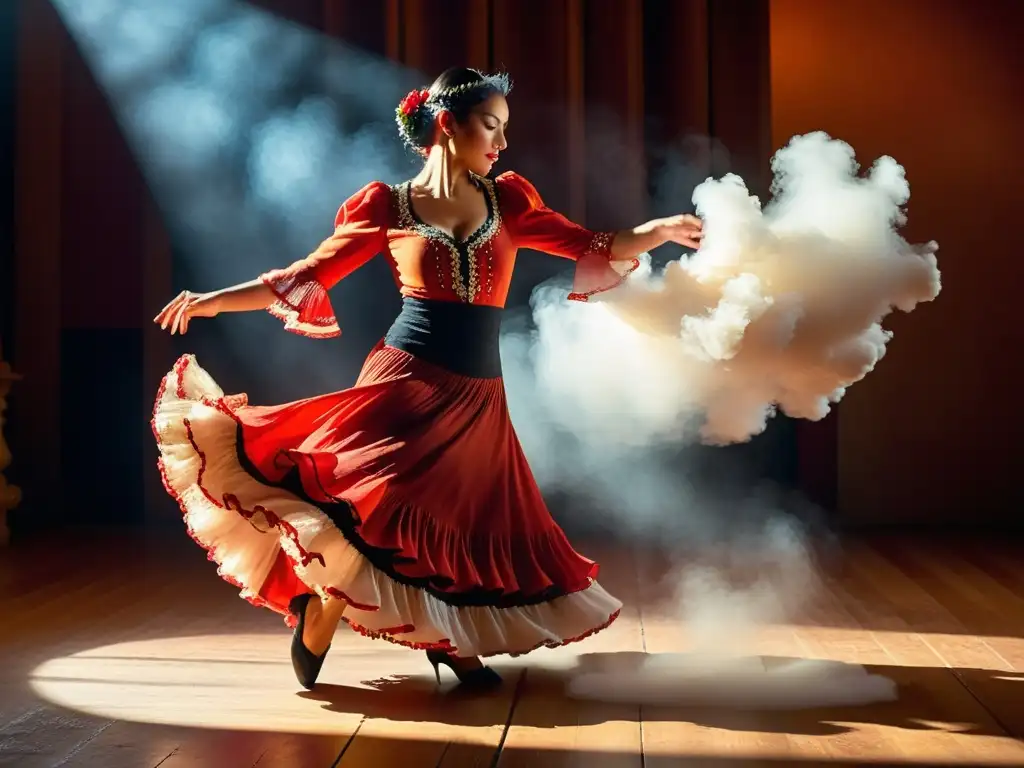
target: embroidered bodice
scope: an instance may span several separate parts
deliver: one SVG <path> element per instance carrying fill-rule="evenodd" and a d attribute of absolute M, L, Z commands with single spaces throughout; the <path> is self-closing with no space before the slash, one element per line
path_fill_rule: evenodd
<path fill-rule="evenodd" d="M 326 290 L 379 254 L 385 256 L 403 296 L 504 307 L 518 250 L 522 246 L 570 259 L 577 263 L 571 299 L 585 300 L 595 293 L 617 286 L 640 262 L 610 262 L 613 233 L 590 231 L 547 207 L 532 184 L 517 174 L 507 171 L 494 180 L 474 176 L 483 193 L 487 207 L 487 219 L 463 240 L 418 219 L 411 202 L 411 183 L 391 185 L 373 181 L 346 200 L 337 213 L 334 233 L 309 256 L 286 267 L 260 276 L 278 298 L 268 311 L 284 321 L 287 329 L 307 336 L 328 337 L 340 333 Z"/>
<path fill-rule="evenodd" d="M 502 231 L 502 216 L 495 183 L 485 178 L 475 178 L 484 195 L 488 214 L 483 223 L 466 238 L 460 239 L 419 219 L 411 203 L 411 181 L 390 188 L 396 224 L 387 234 L 390 263 L 402 295 L 422 298 L 456 300 L 465 302 L 503 305 L 510 281 L 515 249 L 510 250 L 507 231 Z M 506 257 L 495 260 L 496 251 Z M 496 285 L 501 296 L 494 296 Z"/>

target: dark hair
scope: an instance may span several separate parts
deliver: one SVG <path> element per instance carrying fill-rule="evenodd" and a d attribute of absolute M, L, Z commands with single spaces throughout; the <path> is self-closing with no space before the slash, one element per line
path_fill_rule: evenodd
<path fill-rule="evenodd" d="M 511 81 L 506 74 L 486 75 L 475 69 L 462 67 L 453 67 L 440 74 L 429 88 L 410 92 L 395 111 L 400 137 L 407 146 L 418 153 L 422 153 L 433 144 L 436 115 L 442 111 L 450 111 L 457 122 L 464 123 L 474 108 L 495 94 L 507 95 L 511 89 Z"/>

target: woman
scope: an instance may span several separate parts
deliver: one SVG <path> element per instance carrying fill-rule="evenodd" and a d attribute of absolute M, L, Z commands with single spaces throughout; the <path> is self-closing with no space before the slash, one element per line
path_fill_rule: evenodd
<path fill-rule="evenodd" d="M 530 182 L 511 172 L 487 178 L 506 145 L 508 79 L 458 67 L 442 74 L 429 89 L 411 92 L 396 109 L 400 135 L 426 161 L 416 178 L 395 187 L 373 181 L 344 202 L 336 217 L 334 234 L 306 258 L 247 283 L 205 294 L 180 293 L 154 320 L 172 333 L 187 331 L 191 319 L 238 311 L 269 310 L 293 332 L 323 339 L 340 333 L 326 290 L 379 253 L 387 259 L 403 298 L 403 310 L 385 338 L 370 353 L 354 388 L 282 405 L 253 406 L 241 395 L 226 397 L 191 355 L 182 357 L 162 383 L 153 419 L 165 485 L 181 505 L 189 531 L 246 599 L 286 615 L 293 633 L 292 662 L 301 685 L 313 687 L 340 620 L 364 634 L 426 651 L 437 676 L 443 663 L 464 683 L 487 686 L 501 681 L 478 657 L 563 645 L 600 631 L 617 617 L 621 604 L 596 582 L 597 564 L 574 551 L 544 505 L 509 419 L 498 356 L 498 331 L 517 248 L 526 246 L 577 261 L 572 298 L 580 300 L 618 285 L 638 264 L 637 255 L 670 240 L 696 248 L 701 236 L 700 222 L 690 215 L 658 220 L 616 233 L 592 233 L 547 208 Z"/>

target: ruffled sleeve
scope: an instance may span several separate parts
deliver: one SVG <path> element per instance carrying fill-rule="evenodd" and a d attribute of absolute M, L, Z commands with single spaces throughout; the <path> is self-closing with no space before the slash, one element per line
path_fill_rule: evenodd
<path fill-rule="evenodd" d="M 275 294 L 277 300 L 267 308 L 272 315 L 282 320 L 287 331 L 314 338 L 328 338 L 340 335 L 340 329 L 327 291 L 342 279 L 366 263 L 386 248 L 391 204 L 390 188 L 382 182 L 372 182 L 346 200 L 337 212 L 334 233 L 306 258 L 297 261 L 285 268 L 266 272 L 259 277 Z"/>
<path fill-rule="evenodd" d="M 496 178 L 502 209 L 503 220 L 516 246 L 533 249 L 576 261 L 576 266 L 570 300 L 585 301 L 594 295 L 614 288 L 621 284 L 629 274 L 639 267 L 639 259 L 615 261 L 610 258 L 614 232 L 595 232 L 579 225 L 547 207 L 535 187 L 525 178 L 513 172 L 505 172 Z"/>

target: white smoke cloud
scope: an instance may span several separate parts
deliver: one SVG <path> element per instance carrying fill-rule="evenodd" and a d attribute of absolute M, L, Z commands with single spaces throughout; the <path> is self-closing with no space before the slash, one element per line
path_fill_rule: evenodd
<path fill-rule="evenodd" d="M 762 432 L 777 409 L 796 418 L 818 420 L 880 361 L 892 336 L 880 323 L 894 308 L 907 312 L 937 296 L 941 287 L 933 243 L 912 246 L 897 233 L 910 192 L 903 170 L 891 157 L 878 159 L 866 177 L 858 177 L 852 147 L 820 132 L 794 138 L 773 160 L 774 198 L 764 209 L 735 174 L 700 184 L 692 196 L 706 227 L 701 250 L 654 273 L 648 260 L 626 286 L 582 308 L 559 300 L 556 288 L 543 288 L 534 295 L 535 343 L 531 355 L 538 390 L 534 404 L 559 426 L 591 432 L 590 438 L 644 445 L 689 438 L 696 418 L 701 442 L 712 444 L 740 443 Z"/>
<path fill-rule="evenodd" d="M 846 688 L 842 701 L 871 701 L 895 696 L 892 682 L 844 665 L 765 666 L 745 658 L 762 626 L 790 622 L 821 588 L 811 542 L 803 525 L 778 503 L 758 495 L 724 501 L 692 489 L 658 458 L 665 447 L 696 441 L 714 446 L 743 442 L 763 432 L 776 412 L 815 421 L 881 361 L 892 335 L 881 323 L 894 309 L 908 312 L 937 296 L 941 287 L 934 243 L 911 245 L 899 233 L 910 191 L 902 167 L 886 156 L 876 161 L 866 176 L 859 176 L 852 147 L 821 132 L 793 138 L 773 159 L 773 199 L 764 208 L 735 174 L 699 184 L 692 197 L 706 229 L 701 249 L 655 273 L 648 258 L 625 286 L 583 307 L 563 300 L 565 290 L 543 285 L 533 295 L 533 333 L 513 332 L 505 337 L 514 418 L 531 460 L 547 483 L 582 486 L 606 500 L 602 512 L 621 533 L 640 528 L 658 531 L 666 548 L 713 548 L 720 557 L 709 564 L 685 563 L 671 571 L 675 605 L 694 651 L 693 658 L 652 660 L 641 669 L 589 673 L 571 686 L 574 695 L 618 701 L 682 703 L 700 687 L 693 666 L 715 661 L 721 702 L 741 698 L 788 707 L 832 703 L 836 684 Z"/>
<path fill-rule="evenodd" d="M 567 694 L 576 698 L 652 706 L 682 706 L 762 711 L 779 711 L 841 706 L 857 706 L 895 700 L 898 688 L 890 678 L 869 672 L 861 665 L 818 659 L 779 659 L 711 657 L 701 654 L 666 653 L 647 656 L 628 669 L 613 663 L 602 669 L 574 674 L 567 687 Z"/>

